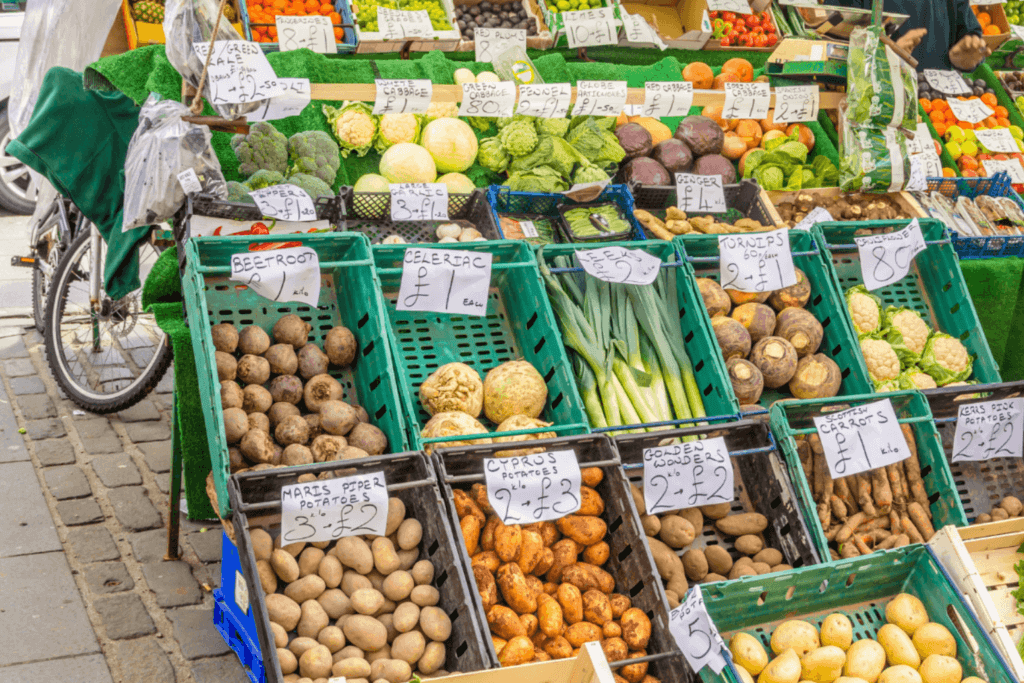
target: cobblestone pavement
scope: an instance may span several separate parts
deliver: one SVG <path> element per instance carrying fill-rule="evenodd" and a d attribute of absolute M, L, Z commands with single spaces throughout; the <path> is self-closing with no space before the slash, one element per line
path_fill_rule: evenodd
<path fill-rule="evenodd" d="M 88 414 L 62 397 L 50 374 L 39 334 L 30 328 L 0 326 L 0 681 L 39 683 L 62 680 L 78 683 L 244 683 L 248 680 L 236 658 L 212 625 L 213 589 L 219 586 L 221 539 L 220 524 L 182 521 L 181 560 L 165 562 L 171 456 L 170 429 L 172 370 L 149 398 L 123 413 L 107 416 Z"/>

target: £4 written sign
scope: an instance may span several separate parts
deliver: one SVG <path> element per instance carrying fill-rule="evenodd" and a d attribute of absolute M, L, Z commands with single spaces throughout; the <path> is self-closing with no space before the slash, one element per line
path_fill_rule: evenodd
<path fill-rule="evenodd" d="M 285 544 L 300 542 L 312 543 L 330 541 L 347 536 L 362 535 L 384 536 L 386 530 L 388 507 L 388 494 L 384 472 L 374 472 L 332 479 L 285 486 L 281 487 L 281 536 Z"/>
<path fill-rule="evenodd" d="M 562 450 L 522 456 L 499 458 L 485 458 L 484 465 L 488 501 L 504 524 L 524 524 L 555 520 L 578 511 L 581 505 L 580 493 L 582 481 L 581 473 L 575 452 L 571 450 Z"/>

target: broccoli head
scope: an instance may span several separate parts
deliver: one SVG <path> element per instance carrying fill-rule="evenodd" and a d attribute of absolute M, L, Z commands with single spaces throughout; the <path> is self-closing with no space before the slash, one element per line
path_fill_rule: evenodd
<path fill-rule="evenodd" d="M 288 142 L 286 137 L 267 122 L 258 122 L 251 125 L 249 135 L 236 135 L 232 138 L 231 146 L 239 162 L 239 173 L 245 177 L 250 177 L 260 170 L 274 171 L 283 174 L 288 170 Z"/>
<path fill-rule="evenodd" d="M 321 196 L 333 196 L 333 192 L 330 186 L 318 177 L 312 175 L 301 173 L 296 173 L 288 177 L 287 182 L 303 189 L 314 201 Z"/>
<path fill-rule="evenodd" d="M 250 191 L 257 190 L 286 182 L 282 173 L 265 169 L 258 169 L 243 185 Z"/>
<path fill-rule="evenodd" d="M 227 187 L 228 195 L 226 200 L 232 202 L 253 204 L 255 203 L 251 196 L 248 194 L 249 190 L 245 185 L 236 181 L 227 181 Z"/>
<path fill-rule="evenodd" d="M 340 165 L 340 151 L 338 145 L 326 131 L 308 131 L 294 134 L 288 140 L 288 149 L 291 163 L 290 170 L 292 174 L 308 174 L 318 178 L 328 185 L 332 185 L 335 181 Z"/>

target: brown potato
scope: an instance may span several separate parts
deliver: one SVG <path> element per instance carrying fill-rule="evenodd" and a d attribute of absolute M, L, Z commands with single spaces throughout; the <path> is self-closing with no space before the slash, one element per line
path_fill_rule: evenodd
<path fill-rule="evenodd" d="M 731 503 L 721 503 L 719 504 L 702 506 L 699 508 L 702 514 L 713 520 L 718 520 L 727 516 L 731 509 Z"/>
<path fill-rule="evenodd" d="M 559 540 L 561 535 L 553 521 L 546 521 L 523 526 L 524 530 L 528 529 L 537 532 L 542 536 L 543 542 L 545 547 L 549 547 Z"/>
<path fill-rule="evenodd" d="M 754 562 L 763 562 L 774 568 L 777 565 L 781 564 L 784 558 L 782 554 L 779 550 L 772 548 L 764 548 L 756 554 L 753 557 Z"/>
<path fill-rule="evenodd" d="M 648 662 L 640 662 L 642 663 L 631 664 L 623 666 L 619 669 L 619 674 L 630 683 L 641 683 L 646 675 L 648 670 Z M 628 653 L 626 659 L 634 659 L 645 656 L 648 654 L 644 649 L 639 651 L 632 651 Z"/>
<path fill-rule="evenodd" d="M 495 551 L 494 547 L 495 539 L 494 534 L 498 526 L 502 524 L 498 517 L 493 515 L 487 519 L 480 535 L 480 542 L 479 546 L 482 551 Z"/>
<path fill-rule="evenodd" d="M 717 545 L 712 545 L 704 548 L 704 554 L 708 564 L 709 571 L 725 577 L 732 568 L 733 562 L 732 558 L 724 547 Z"/>
<path fill-rule="evenodd" d="M 593 488 L 583 485 L 581 488 L 581 502 L 580 509 L 574 514 L 585 516 L 598 516 L 602 514 L 605 508 L 603 499 Z"/>
<path fill-rule="evenodd" d="M 685 547 L 692 543 L 696 536 L 696 531 L 691 523 L 685 519 L 677 515 L 663 515 L 661 518 L 661 528 L 659 534 L 659 539 L 672 548 L 676 549 L 680 549 Z"/>
<path fill-rule="evenodd" d="M 343 574 L 343 569 L 340 561 L 335 555 L 325 555 L 321 560 L 317 569 L 317 575 L 324 581 L 326 588 L 336 588 L 340 585 Z"/>
<path fill-rule="evenodd" d="M 539 578 L 531 574 L 525 576 L 527 585 L 534 595 L 539 595 L 544 592 L 543 584 Z"/>
<path fill-rule="evenodd" d="M 471 515 L 479 519 L 481 529 L 486 521 L 486 517 L 466 491 L 459 489 L 453 489 L 453 502 L 458 516 L 460 520 L 467 515 Z"/>
<path fill-rule="evenodd" d="M 542 551 L 541 557 L 533 571 L 535 575 L 542 576 L 549 572 L 555 561 L 554 554 L 551 548 L 545 547 Z"/>
<path fill-rule="evenodd" d="M 560 606 L 566 623 L 573 625 L 583 620 L 583 610 L 582 593 L 578 587 L 569 583 L 562 583 L 559 587 L 557 593 L 557 600 Z"/>
<path fill-rule="evenodd" d="M 274 640 L 275 647 L 280 648 L 285 648 L 288 643 L 288 634 L 281 625 L 270 621 L 271 630 Z"/>
<path fill-rule="evenodd" d="M 738 537 L 749 534 L 758 534 L 764 531 L 767 527 L 767 517 L 758 513 L 744 513 L 727 516 L 717 520 L 715 525 L 718 530 L 726 535 Z"/>
<path fill-rule="evenodd" d="M 478 506 L 486 515 L 490 515 L 494 513 L 494 511 L 490 504 L 488 499 L 486 485 L 477 483 L 471 487 L 471 496 Z"/>
<path fill-rule="evenodd" d="M 693 581 L 700 581 L 704 579 L 708 572 L 709 568 L 709 564 L 703 550 L 692 548 L 683 553 L 682 560 L 687 578 Z"/>
<path fill-rule="evenodd" d="M 556 583 L 560 583 L 562 579 L 562 575 L 565 568 L 576 563 L 578 554 L 575 542 L 571 539 L 562 539 L 554 544 L 551 549 L 553 554 L 554 561 L 546 576 L 549 581 Z"/>
<path fill-rule="evenodd" d="M 536 595 L 529 589 L 522 571 L 517 564 L 511 562 L 499 568 L 496 581 L 499 589 L 506 603 L 519 614 L 529 614 L 537 611 L 537 604 Z"/>
<path fill-rule="evenodd" d="M 301 603 L 301 617 L 296 629 L 299 636 L 307 637 L 315 639 L 322 629 L 326 627 L 331 621 L 322 606 L 314 598 Z"/>
<path fill-rule="evenodd" d="M 518 636 L 525 636 L 526 632 L 525 628 L 518 616 L 513 610 L 503 605 L 494 605 L 487 613 L 487 620 L 492 632 L 503 639 L 508 640 Z"/>
<path fill-rule="evenodd" d="M 335 588 L 328 588 L 317 599 L 329 617 L 336 620 L 345 614 L 350 614 L 354 612 L 349 598 L 342 590 Z"/>
<path fill-rule="evenodd" d="M 695 529 L 698 535 L 701 533 L 704 524 L 703 515 L 699 508 L 690 508 L 677 511 L 676 514 L 689 522 Z"/>
<path fill-rule="evenodd" d="M 616 619 L 620 619 L 623 613 L 631 607 L 631 602 L 630 598 L 624 595 L 616 593 L 609 594 L 609 600 L 612 608 L 613 618 Z"/>
<path fill-rule="evenodd" d="M 577 563 L 565 568 L 562 577 L 563 582 L 569 583 L 575 586 L 583 593 L 589 590 L 599 590 L 599 583 L 595 574 L 588 569 L 593 566 L 585 563 Z"/>
<path fill-rule="evenodd" d="M 556 599 L 544 593 L 537 597 L 538 610 L 537 614 L 540 630 L 547 636 L 551 638 L 555 638 L 561 635 L 564 630 L 563 615 L 562 608 Z"/>
<path fill-rule="evenodd" d="M 623 633 L 623 638 L 630 648 L 636 650 L 645 649 L 651 636 L 652 626 L 650 620 L 642 610 L 634 607 L 623 613 L 620 622 Z"/>
<path fill-rule="evenodd" d="M 572 651 L 572 646 L 563 636 L 559 635 L 549 640 L 544 646 L 544 651 L 550 656 L 555 659 L 563 659 L 569 657 Z"/>
<path fill-rule="evenodd" d="M 282 594 L 273 593 L 267 595 L 265 601 L 268 613 L 269 620 L 280 625 L 287 631 L 291 631 L 295 629 L 302 615 L 301 607 L 294 601 Z"/>
<path fill-rule="evenodd" d="M 271 566 L 283 582 L 290 583 L 299 579 L 299 568 L 295 559 L 290 553 L 280 548 L 273 551 L 270 562 Z"/>
<path fill-rule="evenodd" d="M 573 647 L 580 647 L 587 642 L 600 640 L 602 635 L 600 626 L 585 621 L 581 621 L 568 627 L 563 635 Z"/>
<path fill-rule="evenodd" d="M 524 529 L 521 533 L 521 547 L 516 562 L 524 574 L 528 574 L 532 572 L 541 559 L 545 548 L 543 543 L 543 539 L 539 533 L 535 531 Z"/>
<path fill-rule="evenodd" d="M 273 552 L 274 544 L 273 538 L 264 529 L 256 528 L 251 530 L 250 535 L 251 546 L 256 560 L 264 560 L 269 561 Z"/>
<path fill-rule="evenodd" d="M 493 576 L 489 570 L 481 564 L 474 564 L 472 568 L 477 587 L 477 590 L 484 608 L 485 612 L 498 603 L 498 592 L 497 585 Z"/>
<path fill-rule="evenodd" d="M 318 642 L 327 647 L 333 655 L 335 653 L 341 650 L 345 645 L 345 640 L 344 635 L 340 628 L 333 626 L 328 626 L 321 630 L 317 637 Z"/>
<path fill-rule="evenodd" d="M 522 527 L 519 525 L 508 525 L 500 524 L 496 527 L 494 540 L 495 544 L 494 549 L 500 559 L 504 562 L 513 562 L 518 558 L 522 544 Z"/>
<path fill-rule="evenodd" d="M 525 614 L 520 615 L 520 619 L 523 624 L 528 636 L 532 639 L 534 635 L 538 633 L 539 623 L 537 616 L 534 614 Z"/>
<path fill-rule="evenodd" d="M 597 467 L 581 468 L 581 476 L 582 484 L 595 489 L 600 484 L 604 477 L 603 470 Z"/>
<path fill-rule="evenodd" d="M 492 551 L 484 551 L 472 556 L 471 560 L 471 564 L 480 564 L 486 568 L 492 573 L 497 571 L 501 564 L 501 562 L 496 553 Z"/>
<path fill-rule="evenodd" d="M 569 515 L 556 520 L 556 524 L 560 532 L 571 539 L 584 546 L 592 545 L 603 540 L 607 532 L 607 525 L 602 518 L 576 515 Z"/>
<path fill-rule="evenodd" d="M 447 651 L 444 643 L 431 642 L 426 645 L 423 656 L 419 660 L 417 666 L 421 674 L 427 675 L 431 675 L 441 669 L 445 662 Z"/>
<path fill-rule="evenodd" d="M 508 641 L 498 656 L 500 666 L 514 666 L 531 662 L 534 656 L 534 647 L 532 642 L 527 636 L 517 636 Z"/>
<path fill-rule="evenodd" d="M 748 534 L 737 538 L 734 544 L 737 550 L 747 555 L 753 556 L 760 552 L 764 546 L 763 540 L 758 535 Z"/>
<path fill-rule="evenodd" d="M 601 646 L 608 661 L 613 662 L 619 661 L 626 658 L 628 652 L 628 648 L 624 640 L 618 637 L 601 640 Z"/>
<path fill-rule="evenodd" d="M 257 560 L 256 565 L 260 583 L 265 595 L 276 592 L 278 579 L 276 574 L 267 560 Z"/>
<path fill-rule="evenodd" d="M 603 541 L 588 547 L 584 550 L 582 555 L 585 562 L 598 566 L 604 565 L 608 561 L 610 554 L 610 546 Z"/>
<path fill-rule="evenodd" d="M 619 624 L 613 621 L 610 621 L 603 625 L 602 630 L 602 634 L 604 638 L 621 637 L 621 628 Z"/>
<path fill-rule="evenodd" d="M 300 605 L 308 600 L 315 600 L 323 593 L 326 588 L 326 584 L 322 578 L 315 574 L 310 574 L 288 584 L 284 590 L 284 594 Z"/>
<path fill-rule="evenodd" d="M 582 595 L 584 619 L 592 623 L 602 626 L 609 622 L 613 619 L 611 604 L 608 596 L 597 590 L 588 590 Z"/>

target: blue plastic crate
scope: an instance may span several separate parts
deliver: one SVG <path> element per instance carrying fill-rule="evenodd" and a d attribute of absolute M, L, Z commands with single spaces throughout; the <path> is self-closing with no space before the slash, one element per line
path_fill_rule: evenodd
<path fill-rule="evenodd" d="M 355 22 L 349 4 L 346 0 L 334 0 L 335 10 L 340 14 L 344 35 L 342 40 L 336 40 L 338 54 L 354 53 L 358 43 L 354 26 Z M 246 4 L 244 0 L 240 0 L 239 5 L 241 13 L 241 19 L 247 40 L 253 41 L 251 23 Z M 273 43 L 258 43 L 265 52 L 276 52 L 281 50 L 278 42 Z"/>
<path fill-rule="evenodd" d="M 238 583 L 245 581 L 237 547 L 226 533 L 222 532 L 221 578 L 218 589 L 226 596 L 226 608 L 231 614 L 232 621 L 246 634 L 253 643 L 257 642 L 256 637 L 255 619 L 252 610 L 248 605 L 244 612 L 234 597 L 239 594 L 246 595 L 253 595 L 248 585 L 243 587 Z M 257 655 L 260 650 L 256 647 Z"/>
<path fill-rule="evenodd" d="M 574 202 L 570 199 L 559 193 L 537 193 L 512 191 L 509 187 L 501 185 L 491 185 L 488 191 L 488 199 L 501 239 L 506 239 L 501 228 L 500 216 L 528 214 L 543 215 L 560 224 L 561 220 L 557 207 Z M 623 212 L 633 229 L 629 240 L 647 240 L 643 230 L 633 214 L 634 208 L 633 196 L 626 185 L 608 185 L 594 202 L 614 201 Z"/>
<path fill-rule="evenodd" d="M 237 621 L 235 617 L 237 610 L 231 609 L 236 606 L 233 597 L 226 597 L 222 587 L 214 591 L 215 600 L 213 618 L 215 627 L 238 658 L 247 676 L 252 683 L 265 683 L 266 679 L 260 649 L 257 642 L 249 635 L 255 635 L 254 630 L 247 632 L 244 625 Z"/>
<path fill-rule="evenodd" d="M 1024 201 L 1012 186 L 1008 174 L 1001 172 L 992 177 L 952 178 L 928 178 L 928 191 L 938 191 L 953 200 L 963 196 L 973 199 L 980 196 L 1009 197 L 1024 211 Z M 960 259 L 977 259 L 1013 256 L 1024 256 L 1024 237 L 992 236 L 964 236 L 953 230 L 953 226 L 947 226 L 950 230 L 953 246 Z"/>

